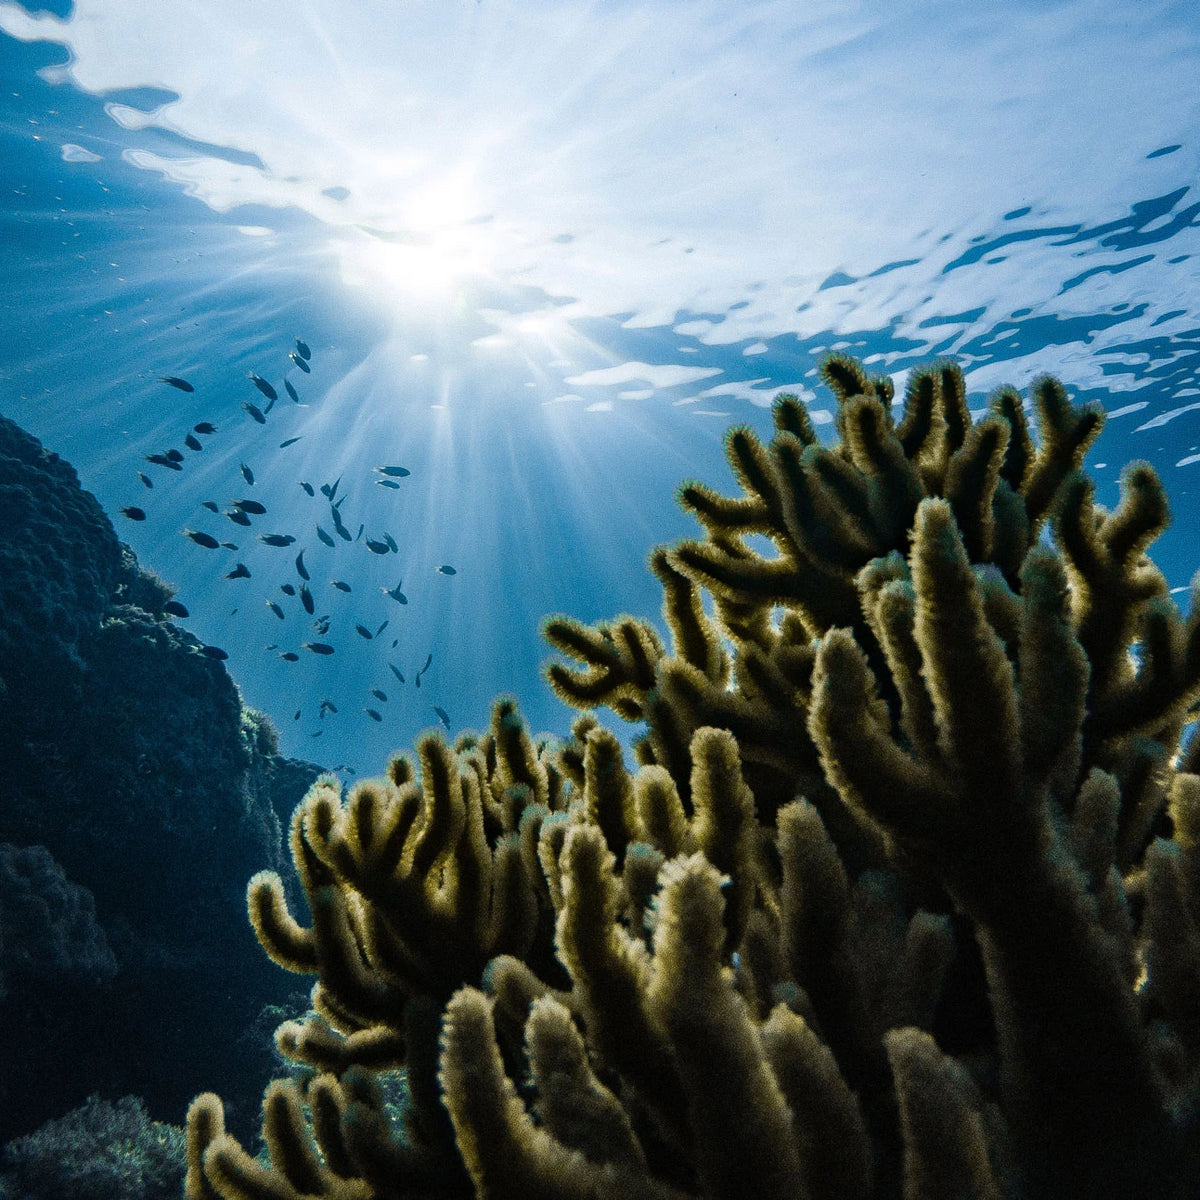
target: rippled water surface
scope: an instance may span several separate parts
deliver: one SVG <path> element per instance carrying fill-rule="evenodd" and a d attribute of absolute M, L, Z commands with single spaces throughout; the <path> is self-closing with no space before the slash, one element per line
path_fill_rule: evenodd
<path fill-rule="evenodd" d="M 371 773 L 443 710 L 455 730 L 485 723 L 493 694 L 513 691 L 535 726 L 564 733 L 570 718 L 539 680 L 541 616 L 564 611 L 590 621 L 626 610 L 656 617 L 660 592 L 643 565 L 648 549 L 693 532 L 673 493 L 686 476 L 732 490 L 721 435 L 734 422 L 768 431 L 770 398 L 783 389 L 801 392 L 820 423 L 832 420 L 815 365 L 829 349 L 846 349 L 897 380 L 930 356 L 950 355 L 965 368 L 976 408 L 994 386 L 1057 373 L 1076 399 L 1101 401 L 1111 419 L 1089 459 L 1109 505 L 1126 461 L 1149 459 L 1169 486 L 1176 523 L 1157 555 L 1181 595 L 1200 559 L 1200 194 L 1197 190 L 1200 22 L 1191 3 L 552 3 L 506 0 L 383 3 L 84 0 L 43 10 L 0 2 L 0 314 L 0 409 L 73 463 L 144 564 L 174 583 L 199 639 L 223 647 L 247 701 L 275 718 L 286 752 Z M 297 584 L 296 551 L 302 547 L 324 635 L 281 584 Z M 201 505 L 251 498 L 267 508 L 247 530 Z M 333 482 L 350 542 L 337 535 L 322 487 Z M 239 546 L 209 550 L 181 535 L 186 528 Z M 184 435 L 205 420 L 218 428 L 189 449 Z M 336 653 L 279 657 L 320 639 Z M 181 471 L 145 459 L 180 450 Z M 256 533 L 294 536 L 288 547 L 263 545 Z M 251 372 L 279 394 L 271 411 Z M 251 577 L 224 578 L 241 561 Z"/>

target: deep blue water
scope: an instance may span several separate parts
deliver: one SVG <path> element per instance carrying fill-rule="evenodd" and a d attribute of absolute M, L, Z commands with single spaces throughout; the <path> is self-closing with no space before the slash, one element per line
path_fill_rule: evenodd
<path fill-rule="evenodd" d="M 643 564 L 649 549 L 693 533 L 673 494 L 689 476 L 731 491 L 721 436 L 735 422 L 767 432 L 773 394 L 798 389 L 828 428 L 830 399 L 815 377 L 821 354 L 843 348 L 898 379 L 934 355 L 962 364 L 977 408 L 993 387 L 1057 373 L 1076 400 L 1100 401 L 1110 418 L 1088 461 L 1110 506 L 1125 462 L 1148 459 L 1167 482 L 1176 524 L 1154 552 L 1181 600 L 1200 558 L 1200 191 L 1197 185 L 1200 24 L 1188 4 L 1072 4 L 815 6 L 801 18 L 773 6 L 635 5 L 446 4 L 362 5 L 204 5 L 205 17 L 179 6 L 91 0 L 49 12 L 0 2 L 0 409 L 73 463 L 143 564 L 174 584 L 196 637 L 223 648 L 246 701 L 274 718 L 286 753 L 371 774 L 445 710 L 454 729 L 483 726 L 496 693 L 513 692 L 535 727 L 564 733 L 571 717 L 541 681 L 540 618 L 557 611 L 592 620 L 628 611 L 658 619 L 659 590 Z M 201 506 L 253 498 L 268 509 L 246 529 Z M 301 548 L 324 635 L 291 595 Z M 340 513 L 355 542 L 336 536 L 320 486 L 339 480 Z M 261 425 L 245 406 L 267 407 L 247 373 L 267 379 L 280 397 Z M 183 437 L 203 420 L 219 427 L 193 452 Z M 238 548 L 204 549 L 182 533 L 204 531 Z M 181 472 L 145 460 L 170 448 L 183 452 Z M 310 374 L 289 359 L 299 337 L 311 348 Z M 285 549 L 257 542 L 259 532 L 295 537 Z M 376 466 L 408 469 L 389 490 Z M 334 645 L 331 657 L 301 649 L 306 640 Z M 162 375 L 189 379 L 192 394 L 159 382 Z M 141 524 L 118 514 L 122 505 L 146 510 Z M 398 552 L 369 551 L 387 532 Z M 240 561 L 251 577 L 223 578 Z"/>

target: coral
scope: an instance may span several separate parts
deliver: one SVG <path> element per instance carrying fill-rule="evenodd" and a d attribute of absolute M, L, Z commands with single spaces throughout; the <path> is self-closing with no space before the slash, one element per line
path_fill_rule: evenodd
<path fill-rule="evenodd" d="M 130 1095 L 111 1103 L 93 1095 L 79 1108 L 58 1119 L 46 1123 L 35 1132 L 10 1142 L 4 1149 L 0 1177 L 0 1198 L 15 1200 L 172 1200 L 179 1195 L 185 1172 L 185 1140 L 181 1128 L 151 1121 L 141 1100 Z"/>
<path fill-rule="evenodd" d="M 297 921 L 275 873 L 256 875 L 247 894 L 256 935 L 276 963 L 316 978 L 311 1016 L 278 1029 L 278 1048 L 305 1072 L 269 1086 L 264 1102 L 265 1164 L 228 1134 L 216 1095 L 198 1096 L 189 1112 L 189 1198 L 406 1197 L 736 1199 L 1074 1200 L 1099 1196 L 1185 1200 L 1200 1177 L 1200 743 L 1184 739 L 1200 698 L 1200 593 L 1182 618 L 1146 550 L 1169 520 L 1164 490 L 1148 465 L 1129 467 L 1115 511 L 1101 510 L 1081 465 L 1103 414 L 1073 407 L 1057 380 L 1035 381 L 1036 441 L 1019 394 L 1001 388 L 980 420 L 970 418 L 962 373 L 946 362 L 913 373 L 897 420 L 891 383 L 836 355 L 822 369 L 838 401 L 837 444 L 821 445 L 798 398 L 778 397 L 770 443 L 736 427 L 726 444 L 743 496 L 730 499 L 692 482 L 679 493 L 705 534 L 650 556 L 663 590 L 667 634 L 631 615 L 591 626 L 554 616 L 544 634 L 565 657 L 546 672 L 557 695 L 583 711 L 565 742 L 530 738 L 512 701 L 499 701 L 486 734 L 420 740 L 417 767 L 402 757 L 345 796 L 322 780 L 293 815 L 290 846 L 313 919 Z M 631 766 L 593 709 L 643 724 Z M 403 1122 L 387 1119 L 379 1081 L 403 1069 L 409 1090 Z"/>

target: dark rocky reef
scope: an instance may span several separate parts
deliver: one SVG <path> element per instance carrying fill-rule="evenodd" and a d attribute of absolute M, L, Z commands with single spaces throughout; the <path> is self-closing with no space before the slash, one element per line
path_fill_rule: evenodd
<path fill-rule="evenodd" d="M 140 566 L 71 466 L 13 423 L 0 417 L 0 844 L 0 973 L 0 1043 L 22 1050 L 0 1056 L 0 1141 L 11 1139 L 81 1103 L 89 1094 L 143 1096 L 155 1118 L 178 1122 L 199 1083 L 220 1077 L 250 1120 L 271 1062 L 252 1031 L 263 1005 L 285 1003 L 295 984 L 261 956 L 245 917 L 245 880 L 262 866 L 286 861 L 281 828 L 321 768 L 280 757 L 274 729 L 267 717 L 245 708 L 223 664 L 199 654 L 199 642 L 163 611 L 172 589 Z"/>

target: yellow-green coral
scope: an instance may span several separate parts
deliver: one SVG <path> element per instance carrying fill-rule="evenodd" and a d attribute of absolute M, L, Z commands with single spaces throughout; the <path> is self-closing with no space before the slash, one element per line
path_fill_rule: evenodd
<path fill-rule="evenodd" d="M 565 742 L 531 739 L 511 699 L 497 702 L 490 729 L 449 746 L 436 734 L 344 797 L 329 779 L 314 787 L 292 821 L 292 851 L 313 918 L 308 926 L 289 914 L 278 878 L 256 876 L 248 900 L 259 941 L 287 969 L 316 975 L 312 1018 L 280 1028 L 279 1049 L 310 1069 L 306 1083 L 273 1083 L 263 1103 L 270 1167 L 257 1163 L 226 1133 L 216 1097 L 198 1097 L 189 1119 L 190 1198 L 457 1197 L 845 1200 L 1192 1196 L 1200 1165 L 1200 748 L 1182 742 L 1200 691 L 1200 614 L 1181 618 L 1145 550 L 1167 523 L 1166 495 L 1149 466 L 1130 467 L 1116 511 L 1101 511 L 1080 465 L 1103 414 L 1073 407 L 1057 380 L 1035 381 L 1036 441 L 1018 394 L 1003 388 L 973 422 L 961 373 L 947 362 L 913 373 L 897 420 L 890 383 L 835 355 L 822 369 L 838 400 L 837 444 L 823 447 L 796 397 L 779 397 L 771 442 L 736 428 L 726 442 L 742 497 L 688 483 L 680 495 L 705 537 L 653 552 L 668 637 L 632 615 L 590 627 L 556 616 L 544 632 L 566 658 L 546 672 L 559 697 L 584 710 Z M 388 1123 L 377 1076 L 403 1068 L 411 1097 L 402 1128 Z M 593 709 L 644 723 L 631 767 Z M 773 541 L 773 557 L 750 548 L 751 534 Z"/>

